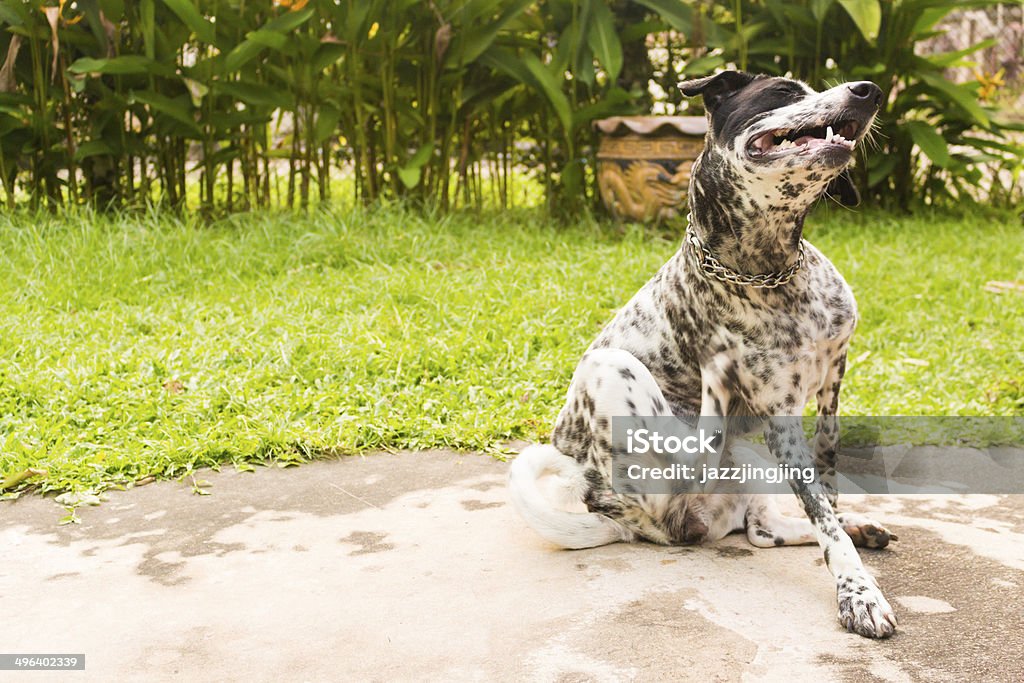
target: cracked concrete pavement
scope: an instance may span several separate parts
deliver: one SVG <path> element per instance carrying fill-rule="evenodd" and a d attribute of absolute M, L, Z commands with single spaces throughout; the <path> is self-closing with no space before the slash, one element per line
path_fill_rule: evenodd
<path fill-rule="evenodd" d="M 80 509 L 81 525 L 57 526 L 63 510 L 50 499 L 31 495 L 0 505 L 0 652 L 86 654 L 85 672 L 2 672 L 0 680 L 79 681 L 245 680 L 249 681 L 430 680 L 618 681 L 623 680 L 751 680 L 1020 681 L 1024 672 L 1024 495 L 846 496 L 842 507 L 868 512 L 897 532 L 901 540 L 885 551 L 860 551 L 898 613 L 901 628 L 893 639 L 877 643 L 844 632 L 835 619 L 835 591 L 816 546 L 755 550 L 738 534 L 705 548 L 618 544 L 584 551 L 558 551 L 529 531 L 506 502 L 506 465 L 488 456 L 430 452 L 376 455 L 314 462 L 295 469 L 205 473 L 213 496 L 194 496 L 189 486 L 167 481 L 111 495 L 102 506 Z"/>

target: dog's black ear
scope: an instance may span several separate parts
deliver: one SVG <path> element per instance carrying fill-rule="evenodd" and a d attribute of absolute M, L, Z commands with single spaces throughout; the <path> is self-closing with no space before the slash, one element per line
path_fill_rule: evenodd
<path fill-rule="evenodd" d="M 678 85 L 683 94 L 689 97 L 703 95 L 705 107 L 709 112 L 713 112 L 724 98 L 750 84 L 757 76 L 741 71 L 724 71 L 714 75 L 682 82 Z"/>
<path fill-rule="evenodd" d="M 848 169 L 845 169 L 830 182 L 826 189 L 826 193 L 830 196 L 836 199 L 843 205 L 849 207 L 854 207 L 860 204 L 861 199 L 859 191 L 853 181 Z"/>

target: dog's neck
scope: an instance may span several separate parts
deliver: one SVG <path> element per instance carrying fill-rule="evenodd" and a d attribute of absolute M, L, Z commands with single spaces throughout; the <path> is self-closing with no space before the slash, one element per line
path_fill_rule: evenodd
<path fill-rule="evenodd" d="M 814 201 L 821 193 L 814 187 L 805 184 L 794 196 L 783 196 L 786 192 L 776 187 L 749 187 L 717 157 L 705 153 L 694 166 L 688 197 L 692 228 L 705 246 L 724 265 L 738 272 L 751 274 L 768 273 L 784 270 L 796 260 L 802 237 L 804 221 Z"/>

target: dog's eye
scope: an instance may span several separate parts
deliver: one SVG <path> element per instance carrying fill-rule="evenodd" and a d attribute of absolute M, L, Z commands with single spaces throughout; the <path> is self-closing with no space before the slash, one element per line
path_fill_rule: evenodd
<path fill-rule="evenodd" d="M 792 97 L 801 95 L 802 93 L 799 89 L 789 85 L 780 85 L 773 88 L 773 94 L 775 94 Z"/>

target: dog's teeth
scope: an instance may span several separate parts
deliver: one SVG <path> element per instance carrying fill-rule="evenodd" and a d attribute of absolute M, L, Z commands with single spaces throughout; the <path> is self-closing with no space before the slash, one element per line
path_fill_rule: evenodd
<path fill-rule="evenodd" d="M 830 141 L 832 140 L 834 135 L 832 126 L 828 126 L 827 128 L 826 135 L 826 141 Z"/>

